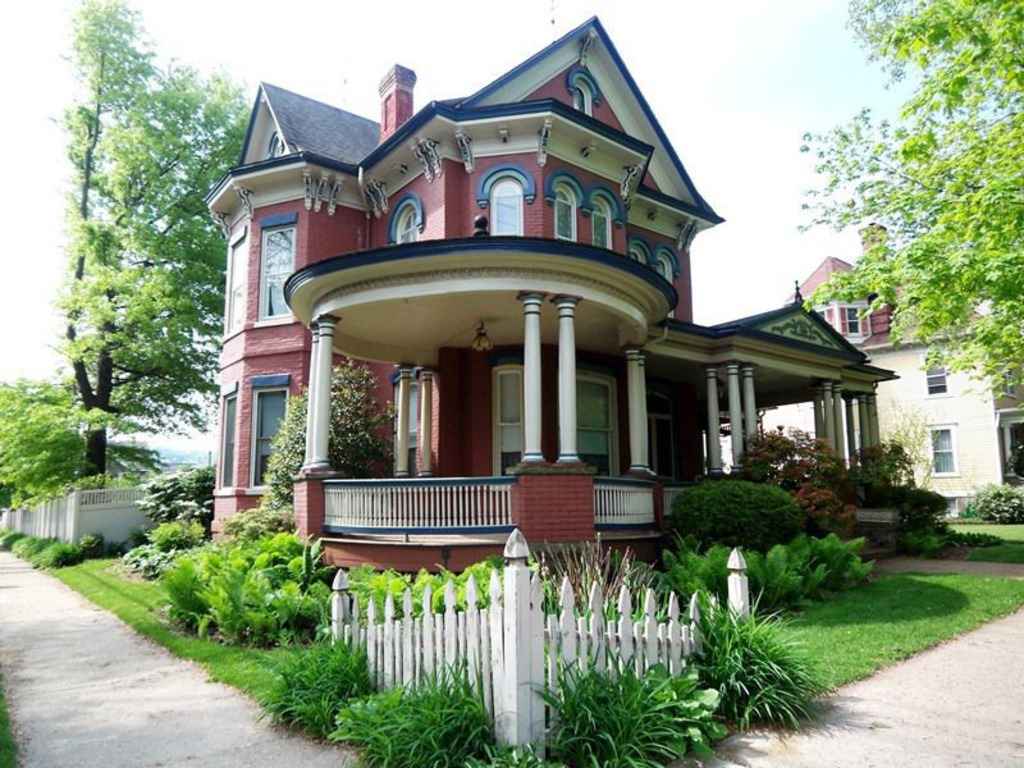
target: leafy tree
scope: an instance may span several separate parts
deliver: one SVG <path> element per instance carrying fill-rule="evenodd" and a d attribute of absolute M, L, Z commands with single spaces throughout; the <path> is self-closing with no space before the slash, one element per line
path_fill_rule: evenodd
<path fill-rule="evenodd" d="M 333 370 L 329 446 L 328 451 L 332 469 L 342 477 L 361 478 L 380 476 L 391 466 L 392 452 L 391 427 L 393 415 L 391 407 L 382 407 L 375 397 L 376 380 L 369 368 L 358 363 L 347 361 L 336 366 Z M 267 468 L 269 489 L 263 505 L 279 510 L 291 507 L 293 499 L 293 483 L 303 464 L 305 452 L 307 397 L 303 395 L 290 397 L 287 412 L 274 439 Z"/>
<path fill-rule="evenodd" d="M 85 469 L 85 442 L 83 438 L 84 416 L 75 404 L 72 389 L 44 382 L 21 380 L 12 385 L 0 385 L 0 486 L 7 488 L 11 503 L 19 504 L 31 498 L 59 492 L 65 485 L 74 481 Z"/>
<path fill-rule="evenodd" d="M 804 151 L 813 151 L 824 184 L 809 195 L 812 222 L 841 228 L 879 223 L 887 229 L 885 237 L 875 237 L 854 271 L 835 276 L 814 299 L 875 297 L 874 306 L 894 306 L 893 336 L 927 344 L 952 368 L 984 376 L 1003 391 L 1005 374 L 1020 382 L 1024 359 L 1024 5 L 1018 0 L 851 0 L 851 26 L 874 58 L 883 62 L 893 80 L 913 82 L 913 91 L 896 121 L 876 121 L 866 109 L 850 123 L 823 135 L 807 136 Z"/>
<path fill-rule="evenodd" d="M 244 129 L 245 106 L 237 89 L 222 77 L 203 78 L 191 69 L 173 66 L 161 69 L 144 41 L 138 16 L 118 0 L 85 0 L 75 18 L 71 61 L 83 95 L 64 114 L 74 186 L 68 209 L 70 239 L 67 285 L 60 302 L 67 319 L 63 351 L 71 365 L 77 398 L 90 421 L 85 454 L 93 473 L 106 472 L 108 428 L 132 432 L 203 426 L 206 414 L 204 396 L 212 394 L 223 304 L 224 246 L 207 214 L 203 197 L 220 172 L 236 159 Z"/>

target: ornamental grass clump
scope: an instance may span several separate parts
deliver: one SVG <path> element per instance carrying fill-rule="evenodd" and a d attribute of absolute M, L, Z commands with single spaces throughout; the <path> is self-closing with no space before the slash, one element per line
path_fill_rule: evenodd
<path fill-rule="evenodd" d="M 556 717 L 549 735 L 549 750 L 552 757 L 572 766 L 600 766 L 604 768 L 655 768 L 689 754 L 711 756 L 711 744 L 725 735 L 725 729 L 714 717 L 720 696 L 715 690 L 704 687 L 694 671 L 672 676 L 663 666 L 657 666 L 640 675 L 633 665 L 627 663 L 618 674 L 612 676 L 591 666 L 582 670 L 573 665 L 560 669 L 557 690 L 545 693 L 545 699 Z"/>
<path fill-rule="evenodd" d="M 471 758 L 485 758 L 486 748 L 494 744 L 490 720 L 480 696 L 472 687 L 462 669 L 454 669 L 414 688 L 397 688 L 354 701 L 342 708 L 337 718 L 337 726 L 329 739 L 359 746 L 363 764 L 375 768 L 463 768 Z"/>
<path fill-rule="evenodd" d="M 741 617 L 714 601 L 704 600 L 700 625 L 703 641 L 703 653 L 694 658 L 701 684 L 716 691 L 720 697 L 719 715 L 744 730 L 753 724 L 774 724 L 797 729 L 812 713 L 812 701 L 825 690 L 809 657 L 800 645 L 785 634 L 785 622 L 774 615 Z"/>
<path fill-rule="evenodd" d="M 318 738 L 327 738 L 334 729 L 338 712 L 349 700 L 369 695 L 373 692 L 369 674 L 366 652 L 345 643 L 319 642 L 285 656 L 274 664 L 276 680 L 260 701 L 265 712 L 275 723 L 297 727 Z"/>

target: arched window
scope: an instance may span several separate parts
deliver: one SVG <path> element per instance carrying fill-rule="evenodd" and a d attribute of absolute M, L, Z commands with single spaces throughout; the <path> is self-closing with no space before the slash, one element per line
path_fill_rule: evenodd
<path fill-rule="evenodd" d="M 673 280 L 673 266 L 670 258 L 665 253 L 659 253 L 656 261 L 657 270 L 661 276 L 671 283 Z"/>
<path fill-rule="evenodd" d="M 643 246 L 638 243 L 630 243 L 628 251 L 630 258 L 642 264 L 647 264 L 647 255 Z"/>
<path fill-rule="evenodd" d="M 282 155 L 284 151 L 284 145 L 280 138 L 279 134 L 276 131 L 271 134 L 267 147 L 266 158 L 269 159 Z"/>
<path fill-rule="evenodd" d="M 592 226 L 592 242 L 594 246 L 610 249 L 612 246 L 612 235 L 611 231 L 612 223 L 612 216 L 610 207 L 606 201 L 601 198 L 597 198 L 594 202 L 591 216 Z"/>
<path fill-rule="evenodd" d="M 523 188 L 517 180 L 510 178 L 503 178 L 492 186 L 490 198 L 490 206 L 492 214 L 491 229 L 491 235 L 500 235 L 523 236 Z"/>
<path fill-rule="evenodd" d="M 558 239 L 575 241 L 577 233 L 577 202 L 575 193 L 565 184 L 558 184 L 556 188 L 554 207 L 555 215 L 555 234 Z"/>
<path fill-rule="evenodd" d="M 411 204 L 406 204 L 397 214 L 395 230 L 395 242 L 400 244 L 403 243 L 413 243 L 418 239 L 419 229 L 418 213 L 415 206 Z"/>
<path fill-rule="evenodd" d="M 577 81 L 574 88 L 572 89 L 573 107 L 578 110 L 583 112 L 588 115 L 592 116 L 593 112 L 593 96 L 588 85 L 581 81 Z"/>

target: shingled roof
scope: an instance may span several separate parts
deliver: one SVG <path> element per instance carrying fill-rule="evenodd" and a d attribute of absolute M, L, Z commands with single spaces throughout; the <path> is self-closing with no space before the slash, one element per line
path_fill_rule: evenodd
<path fill-rule="evenodd" d="M 268 83 L 261 83 L 262 88 L 286 142 L 293 151 L 306 151 L 321 155 L 346 163 L 357 164 L 378 146 L 380 131 L 379 123 Z"/>

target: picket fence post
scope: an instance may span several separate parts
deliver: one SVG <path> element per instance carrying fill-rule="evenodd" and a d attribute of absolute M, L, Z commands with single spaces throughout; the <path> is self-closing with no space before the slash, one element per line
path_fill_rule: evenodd
<path fill-rule="evenodd" d="M 339 568 L 335 575 L 332 585 L 331 612 L 331 630 L 332 640 L 337 642 L 345 639 L 343 635 L 348 616 L 347 594 L 349 585 L 348 576 L 344 569 Z"/>
<path fill-rule="evenodd" d="M 746 561 L 738 548 L 734 548 L 730 554 L 727 564 L 729 575 L 727 580 L 728 586 L 728 606 L 738 617 L 748 617 L 750 613 L 749 581 L 746 575 Z"/>

